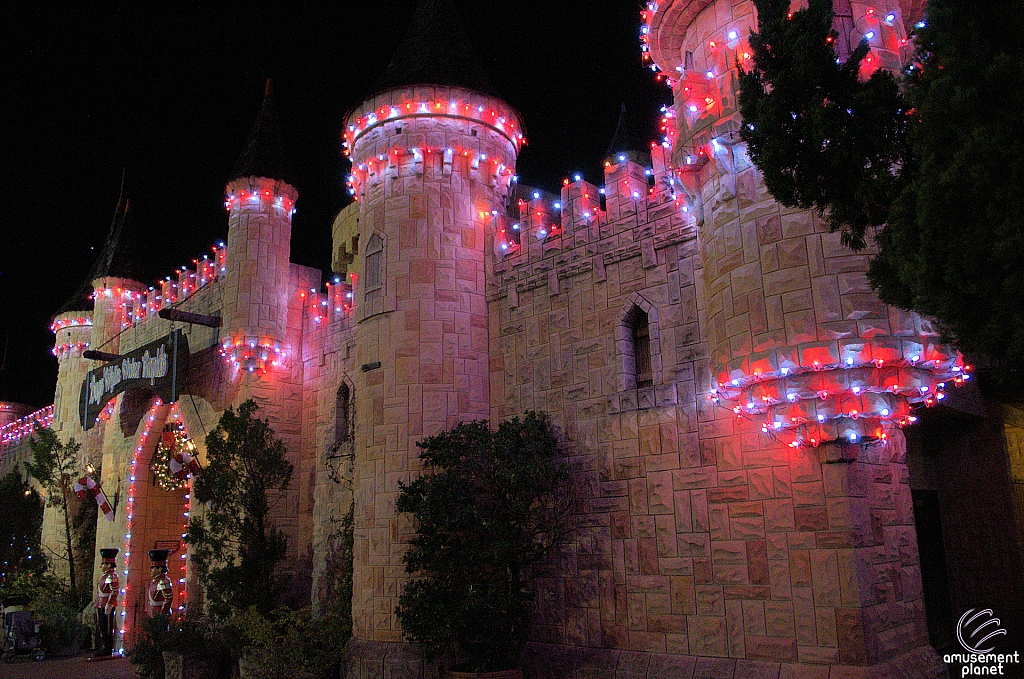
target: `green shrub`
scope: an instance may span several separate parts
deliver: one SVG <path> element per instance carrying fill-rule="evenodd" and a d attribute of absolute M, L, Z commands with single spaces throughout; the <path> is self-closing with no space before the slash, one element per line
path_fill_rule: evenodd
<path fill-rule="evenodd" d="M 349 619 L 347 633 L 342 616 L 328 614 L 318 618 L 312 618 L 308 609 L 299 610 L 279 609 L 265 616 L 252 606 L 245 611 L 232 617 L 227 624 L 229 642 L 239 654 L 244 664 L 244 675 L 250 679 L 324 679 L 337 676 L 343 648 L 350 635 L 351 624 Z"/>
<path fill-rule="evenodd" d="M 207 617 L 199 614 L 189 614 L 184 616 L 155 615 L 142 621 L 140 631 L 127 656 L 135 666 L 137 674 L 145 679 L 161 679 L 164 675 L 163 652 L 173 652 L 189 656 L 199 656 L 218 665 L 224 671 L 230 665 L 229 652 L 223 629 Z"/>
<path fill-rule="evenodd" d="M 127 657 L 135 667 L 136 674 L 143 679 L 162 679 L 164 675 L 164 664 L 162 656 L 168 633 L 168 616 L 159 614 L 150 618 L 143 619 L 135 642 L 129 650 Z"/>
<path fill-rule="evenodd" d="M 472 671 L 483 672 L 517 668 L 526 642 L 529 613 L 533 602 L 529 566 L 541 559 L 566 536 L 568 518 L 575 504 L 568 466 L 560 462 L 557 440 L 547 415 L 530 412 L 523 419 L 513 418 L 492 431 L 485 421 L 470 422 L 419 442 L 426 473 L 408 485 L 401 484 L 397 510 L 413 514 L 418 530 L 404 559 L 407 572 L 413 576 L 400 595 L 397 613 L 407 638 L 418 643 L 428 659 L 447 653 Z"/>
<path fill-rule="evenodd" d="M 79 652 L 88 630 L 81 622 L 80 609 L 68 604 L 67 597 L 60 594 L 53 596 L 52 591 L 34 597 L 31 603 L 31 609 L 36 620 L 41 626 L 40 630 L 44 647 L 53 655 L 71 655 Z"/>

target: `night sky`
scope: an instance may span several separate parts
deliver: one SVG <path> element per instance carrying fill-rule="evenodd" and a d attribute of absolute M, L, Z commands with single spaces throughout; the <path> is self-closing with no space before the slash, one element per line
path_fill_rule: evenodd
<path fill-rule="evenodd" d="M 256 3 L 176 8 L 175 3 L 45 3 L 8 3 L 0 33 L 2 64 L 0 103 L 0 167 L 5 207 L 0 223 L 0 361 L 7 359 L 0 373 L 0 398 L 41 406 L 52 402 L 57 367 L 48 321 L 86 275 L 108 231 L 120 189 L 123 168 L 127 168 L 126 187 L 148 284 L 198 257 L 227 233 L 222 187 L 247 138 L 262 99 L 265 77 L 273 77 L 279 117 L 300 192 L 292 233 L 292 261 L 329 272 L 332 218 L 349 202 L 344 180 L 350 166 L 340 154 L 339 135 L 345 113 L 370 93 L 404 34 L 416 0 L 337 1 L 300 9 Z M 601 163 L 625 102 L 632 137 L 647 140 L 655 138 L 659 108 L 670 100 L 670 92 L 642 67 L 638 39 L 640 5 L 630 0 L 602 2 L 489 2 L 454 0 L 473 45 L 498 93 L 523 114 L 529 143 L 520 156 L 518 171 L 523 184 L 557 191 L 564 176 L 576 171 L 600 185 Z"/>

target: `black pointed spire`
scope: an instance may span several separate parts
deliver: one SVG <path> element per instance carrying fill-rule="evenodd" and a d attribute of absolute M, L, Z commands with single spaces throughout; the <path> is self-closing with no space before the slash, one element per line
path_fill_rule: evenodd
<path fill-rule="evenodd" d="M 498 96 L 484 72 L 482 65 L 474 52 L 456 11 L 450 0 L 419 0 L 406 34 L 384 74 L 375 86 L 377 92 L 413 85 L 433 85 L 462 87 L 492 96 Z"/>
<path fill-rule="evenodd" d="M 621 106 L 617 127 L 605 154 L 606 158 L 617 161 L 618 156 L 624 155 L 629 159 L 640 164 L 645 165 L 650 162 L 650 155 L 646 150 L 646 145 L 635 137 L 637 136 L 630 131 L 626 114 L 626 106 L 624 101 Z"/>
<path fill-rule="evenodd" d="M 281 180 L 295 186 L 295 181 L 291 165 L 287 158 L 284 142 L 278 126 L 276 111 L 273 100 L 273 90 L 272 81 L 268 78 L 266 83 L 265 96 L 246 145 L 236 162 L 229 181 L 239 178 L 253 176 Z"/>
<path fill-rule="evenodd" d="M 130 201 L 125 200 L 122 194 L 118 201 L 108 235 L 89 273 L 73 296 L 58 310 L 57 314 L 73 311 L 86 311 L 93 309 L 93 280 L 106 277 L 115 277 L 142 282 L 143 276 L 136 237 L 130 221 Z"/>

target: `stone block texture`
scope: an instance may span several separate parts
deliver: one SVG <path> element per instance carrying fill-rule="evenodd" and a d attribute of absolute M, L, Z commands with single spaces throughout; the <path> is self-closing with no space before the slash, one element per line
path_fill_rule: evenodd
<path fill-rule="evenodd" d="M 80 343 L 124 353 L 183 326 L 193 357 L 178 411 L 205 462 L 205 436 L 226 409 L 253 397 L 285 444 L 296 472 L 273 517 L 288 539 L 289 603 L 319 607 L 332 590 L 341 519 L 354 509 L 354 627 L 345 677 L 435 677 L 441 671 L 404 642 L 394 609 L 406 578 L 402 557 L 414 526 L 394 508 L 400 485 L 421 472 L 416 441 L 470 419 L 501 420 L 533 409 L 550 413 L 581 476 L 582 503 L 570 541 L 534 570 L 537 601 L 524 665 L 530 677 L 741 679 L 939 678 L 947 672 L 929 643 L 906 443 L 899 430 L 881 444 L 791 448 L 707 397 L 720 371 L 744 370 L 753 354 L 794 355 L 840 341 L 923 341 L 936 335 L 928 322 L 880 303 L 864 277 L 870 251 L 851 253 L 812 212 L 783 208 L 772 199 L 737 139 L 734 60 L 756 18 L 750 0 L 665 0 L 651 16 L 651 53 L 665 72 L 679 74 L 672 148 L 652 147 L 653 174 L 625 157 L 607 162 L 602 188 L 582 180 L 508 208 L 521 124 L 507 104 L 472 91 L 433 85 L 380 92 L 350 114 L 347 128 L 357 201 L 335 220 L 332 262 L 353 303 L 336 307 L 320 294 L 321 272 L 289 263 L 290 214 L 274 197 L 296 201 L 296 189 L 272 178 L 248 177 L 231 182 L 227 244 L 217 277 L 173 302 L 177 309 L 223 318 L 219 329 L 150 317 L 125 324 L 116 296 L 100 297 L 85 321 L 57 330 L 59 370 L 53 427 L 83 443 L 83 463 L 94 463 L 109 498 L 119 498 L 114 522 L 99 521 L 97 547 L 124 547 L 130 466 L 153 401 L 145 394 L 119 395 L 106 419 L 85 432 L 75 416 L 82 379 L 94 364 L 81 357 Z M 1002 441 L 997 414 L 980 410 L 987 423 L 942 439 L 947 455 L 916 479 L 960 507 L 946 551 L 965 554 L 974 524 L 996 532 L 986 505 L 957 504 L 958 479 L 968 479 L 974 495 L 1004 466 L 999 498 L 1021 493 L 1008 476 L 1021 470 L 1019 436 Z M 987 605 L 1019 584 L 1020 551 L 994 539 L 987 549 L 1001 582 L 985 590 L 967 561 L 952 564 L 950 578 L 965 593 L 954 605 Z M 146 490 L 132 500 L 141 542 L 180 531 L 179 500 Z M 250 372 L 223 356 L 241 336 L 280 350 L 278 364 Z M 836 0 L 837 27 L 848 46 L 861 38 L 866 4 Z M 877 58 L 897 60 L 907 15 L 884 32 Z M 59 545 L 59 517 L 48 509 L 44 542 Z M 97 290 L 143 290 L 136 281 L 100 280 Z M 1002 453 L 984 457 L 984 470 L 966 452 L 974 442 Z M 692 115 L 687 104 L 696 92 L 713 102 Z M 143 447 L 139 467 L 148 485 L 150 448 Z M 990 513 L 1017 531 L 1012 511 Z M 154 427 L 162 427 L 172 408 L 156 409 Z M 875 13 L 900 9 L 894 1 L 875 4 Z M 202 599 L 189 575 L 190 606 Z M 905 14 L 920 12 L 920 2 L 903 2 Z"/>
<path fill-rule="evenodd" d="M 361 366 L 354 385 L 360 402 L 355 412 L 355 516 L 354 635 L 360 641 L 399 642 L 403 637 L 394 613 L 405 572 L 401 559 L 413 526 L 394 511 L 400 482 L 407 482 L 421 469 L 416 441 L 465 421 L 489 417 L 489 356 L 485 266 L 486 230 L 504 204 L 516 158 L 516 142 L 496 126 L 460 116 L 462 106 L 482 111 L 508 108 L 500 102 L 467 90 L 427 87 L 388 91 L 363 104 L 349 119 L 380 112 L 400 111 L 367 128 L 353 144 L 353 165 L 366 169 L 359 202 L 360 243 L 365 243 L 357 292 L 356 362 Z M 431 102 L 422 106 L 402 106 L 406 102 Z"/>

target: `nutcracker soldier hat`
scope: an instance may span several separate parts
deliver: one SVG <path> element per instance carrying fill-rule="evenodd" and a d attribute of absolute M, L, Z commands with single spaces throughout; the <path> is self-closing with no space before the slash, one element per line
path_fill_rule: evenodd
<path fill-rule="evenodd" d="M 167 557 L 168 559 L 169 550 L 163 549 L 156 549 L 152 550 L 149 550 L 149 557 L 151 561 L 151 566 L 166 567 Z"/>
<path fill-rule="evenodd" d="M 118 553 L 120 549 L 114 548 L 106 548 L 100 549 L 101 563 L 104 564 L 115 564 L 115 560 Z"/>

